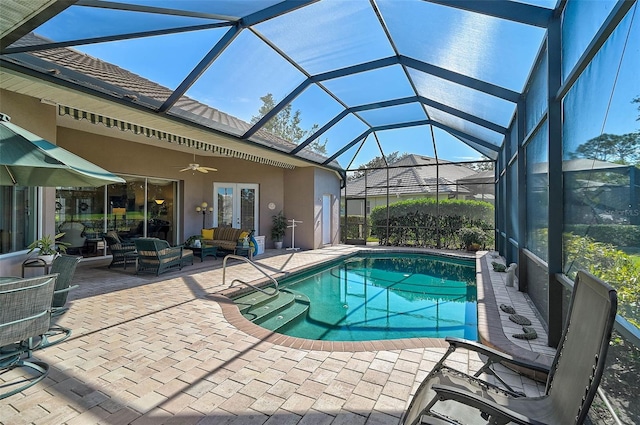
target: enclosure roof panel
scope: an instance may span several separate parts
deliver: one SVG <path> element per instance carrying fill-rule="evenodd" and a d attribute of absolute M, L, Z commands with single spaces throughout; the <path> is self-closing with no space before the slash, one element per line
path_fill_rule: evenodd
<path fill-rule="evenodd" d="M 223 2 L 148 0 L 80 0 L 76 2 L 35 2 L 30 6 L 11 0 L 2 3 L 9 15 L 0 22 L 0 64 L 2 68 L 69 89 L 73 89 L 157 116 L 159 121 L 173 120 L 287 156 L 342 171 L 336 160 L 349 164 L 353 158 L 346 158 L 367 135 L 419 126 L 432 126 L 446 132 L 476 151 L 478 159 L 495 159 L 537 59 L 545 43 L 547 26 L 553 15 L 555 3 L 550 0 L 507 1 L 393 0 L 350 1 L 346 0 L 254 0 Z M 449 151 L 444 157 L 456 157 Z"/>

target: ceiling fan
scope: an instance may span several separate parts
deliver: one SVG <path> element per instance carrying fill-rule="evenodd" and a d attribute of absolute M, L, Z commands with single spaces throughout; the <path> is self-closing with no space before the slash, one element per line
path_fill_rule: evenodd
<path fill-rule="evenodd" d="M 193 159 L 193 163 L 187 164 L 189 165 L 185 168 L 181 169 L 180 172 L 189 171 L 189 170 L 194 171 L 198 171 L 203 173 L 207 173 L 210 171 L 217 171 L 217 169 L 216 168 L 201 166 L 197 163 L 195 161 L 195 154 L 194 152 Z"/>

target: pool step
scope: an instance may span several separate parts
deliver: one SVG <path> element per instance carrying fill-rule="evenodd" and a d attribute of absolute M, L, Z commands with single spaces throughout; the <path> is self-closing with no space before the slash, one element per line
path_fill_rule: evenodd
<path fill-rule="evenodd" d="M 277 331 L 284 326 L 301 316 L 306 315 L 309 308 L 309 304 L 310 303 L 298 300 L 294 300 L 294 302 L 286 308 L 276 312 L 274 312 L 254 322 L 266 329 Z"/>
<path fill-rule="evenodd" d="M 306 313 L 309 307 L 309 299 L 303 294 L 286 289 L 279 291 L 278 295 L 268 295 L 263 293 L 257 292 L 239 297 L 235 301 L 239 308 L 242 315 L 249 320 L 266 328 L 275 331 L 282 326 L 301 315 Z"/>
<path fill-rule="evenodd" d="M 242 315 L 249 320 L 255 322 L 259 320 L 263 317 L 288 306 L 294 301 L 294 295 L 290 293 L 281 291 L 276 295 L 264 297 L 262 296 L 257 296 L 250 300 L 252 301 L 256 300 L 254 304 L 240 310 Z"/>
<path fill-rule="evenodd" d="M 273 299 L 277 297 L 277 295 L 271 295 L 263 293 L 258 291 L 255 291 L 250 293 L 234 299 L 234 301 L 243 315 L 249 312 L 253 309 L 267 303 Z"/>

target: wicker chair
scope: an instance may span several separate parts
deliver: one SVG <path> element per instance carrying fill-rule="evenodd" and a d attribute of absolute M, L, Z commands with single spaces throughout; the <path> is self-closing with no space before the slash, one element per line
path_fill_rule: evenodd
<path fill-rule="evenodd" d="M 174 268 L 182 269 L 183 265 L 189 263 L 193 264 L 193 253 L 190 249 L 185 249 L 181 246 L 171 247 L 167 241 L 155 238 L 139 238 L 134 241 L 138 255 L 137 256 L 138 262 L 137 273 L 141 271 L 146 271 L 155 272 L 157 276 L 164 272 Z"/>
<path fill-rule="evenodd" d="M 60 255 L 54 259 L 50 272 L 58 274 L 56 281 L 51 308 L 51 315 L 53 319 L 65 313 L 69 308 L 65 306 L 67 301 L 69 291 L 77 287 L 77 285 L 71 286 L 71 282 L 75 273 L 76 268 L 82 257 L 67 255 Z M 38 348 L 41 349 L 61 342 L 68 338 L 71 334 L 71 330 L 53 323 L 49 329 L 43 336 L 43 341 L 41 341 Z"/>
<path fill-rule="evenodd" d="M 136 248 L 135 243 L 122 241 L 116 231 L 110 231 L 105 234 L 105 239 L 112 255 L 112 260 L 108 267 L 109 268 L 116 265 L 122 265 L 126 268 L 127 263 L 134 264 L 136 260 L 135 256 L 124 255 L 131 252 L 135 252 Z"/>
<path fill-rule="evenodd" d="M 50 328 L 50 313 L 55 285 L 56 275 L 52 275 L 23 279 L 19 278 L 5 283 L 0 283 L 0 374 L 4 374 L 17 368 L 29 368 L 33 372 L 23 374 L 11 373 L 19 376 L 2 383 L 0 387 L 0 400 L 24 390 L 45 378 L 49 370 L 49 365 L 43 361 L 26 360 L 31 356 L 31 352 L 38 347 L 33 345 L 33 339 L 38 338 L 42 341 L 42 337 Z"/>

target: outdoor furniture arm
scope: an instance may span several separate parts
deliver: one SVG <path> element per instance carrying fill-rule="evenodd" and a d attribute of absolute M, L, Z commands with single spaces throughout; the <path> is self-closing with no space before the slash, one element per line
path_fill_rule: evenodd
<path fill-rule="evenodd" d="M 483 366 L 472 376 L 479 377 L 483 372 L 492 376 L 500 382 L 504 389 L 510 392 L 515 396 L 525 396 L 522 392 L 514 390 L 500 375 L 493 367 L 496 364 L 501 364 L 509 368 L 514 368 L 525 369 L 532 372 L 533 374 L 540 373 L 545 376 L 536 378 L 542 381 L 546 380 L 550 367 L 546 365 L 539 363 L 517 358 L 476 342 L 459 338 L 451 337 L 444 339 L 450 344 L 449 349 L 439 363 L 442 364 L 446 358 L 458 348 L 463 348 L 480 354 L 486 357 Z"/>
<path fill-rule="evenodd" d="M 435 385 L 431 388 L 437 393 L 437 398 L 439 401 L 452 400 L 478 409 L 484 414 L 490 416 L 487 423 L 496 424 L 501 424 L 514 423 L 522 425 L 549 425 L 531 418 L 529 418 L 521 414 L 474 393 L 450 386 L 444 385 Z"/>
<path fill-rule="evenodd" d="M 483 345 L 474 341 L 451 337 L 447 337 L 445 340 L 452 346 L 456 348 L 464 348 L 486 356 L 494 363 L 507 363 L 512 365 L 529 369 L 533 371 L 544 373 L 548 373 L 550 369 L 550 366 L 540 363 L 517 358 L 509 355 L 505 353 Z"/>

